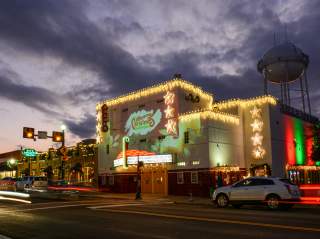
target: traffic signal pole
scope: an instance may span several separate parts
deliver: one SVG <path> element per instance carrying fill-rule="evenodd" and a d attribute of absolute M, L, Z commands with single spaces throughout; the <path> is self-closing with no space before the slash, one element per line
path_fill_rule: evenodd
<path fill-rule="evenodd" d="M 64 155 L 62 155 L 60 156 L 61 160 L 61 180 L 63 180 L 65 176 L 64 165 L 65 167 Z M 65 146 L 65 133 L 63 129 L 62 131 L 62 148 L 66 147 Z"/>

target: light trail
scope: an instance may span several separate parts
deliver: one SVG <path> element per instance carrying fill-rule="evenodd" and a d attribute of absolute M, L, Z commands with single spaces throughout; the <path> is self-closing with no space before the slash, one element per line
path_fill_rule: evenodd
<path fill-rule="evenodd" d="M 29 198 L 30 196 L 29 194 L 25 193 L 14 192 L 8 191 L 0 191 L 0 196 L 9 196 L 16 197 L 25 198 Z"/>
<path fill-rule="evenodd" d="M 33 203 L 31 201 L 17 198 L 6 197 L 0 196 L 0 200 L 4 200 L 11 201 L 20 202 L 29 204 Z"/>

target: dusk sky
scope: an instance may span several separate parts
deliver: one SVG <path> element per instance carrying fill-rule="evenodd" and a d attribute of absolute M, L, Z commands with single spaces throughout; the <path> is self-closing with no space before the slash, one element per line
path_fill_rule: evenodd
<path fill-rule="evenodd" d="M 320 0 L 262 1 L 251 0 L 247 1 L 180 0 L 87 0 L 0 0 L 0 122 L 1 126 L 0 141 L 0 153 L 16 149 L 22 146 L 45 150 L 54 143 L 49 140 L 26 140 L 22 138 L 22 126 L 31 126 L 38 130 L 59 130 L 61 124 L 67 124 L 67 145 L 72 145 L 82 139 L 95 137 L 95 104 L 102 100 L 168 80 L 176 73 L 181 73 L 184 79 L 196 84 L 213 93 L 217 100 L 239 97 L 250 97 L 263 94 L 263 77 L 256 69 L 257 62 L 274 43 L 274 32 L 278 43 L 288 39 L 310 56 L 308 75 L 312 110 L 314 115 L 320 117 L 320 42 Z M 278 96 L 279 92 L 274 89 L 274 95 Z"/>

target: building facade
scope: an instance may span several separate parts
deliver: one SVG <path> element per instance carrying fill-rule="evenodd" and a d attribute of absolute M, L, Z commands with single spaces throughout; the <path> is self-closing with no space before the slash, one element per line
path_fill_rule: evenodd
<path fill-rule="evenodd" d="M 94 139 L 89 139 L 79 142 L 77 145 L 65 148 L 67 157 L 63 161 L 63 156 L 59 149 L 50 148 L 45 152 L 38 152 L 32 149 L 23 149 L 18 151 L 19 158 L 17 161 L 16 173 L 17 177 L 29 176 L 48 176 L 52 180 L 65 180 L 73 184 L 79 184 L 95 186 L 97 185 L 97 162 L 96 143 Z"/>
<path fill-rule="evenodd" d="M 211 189 L 221 185 L 229 184 L 249 175 L 265 175 L 284 176 L 291 171 L 290 177 L 296 176 L 296 166 L 303 167 L 312 166 L 319 176 L 319 168 L 310 159 L 310 143 L 312 145 L 312 138 L 306 139 L 305 134 L 317 119 L 309 115 L 293 113 L 278 103 L 277 99 L 269 95 L 248 99 L 233 99 L 216 103 L 213 95 L 190 83 L 179 78 L 170 81 L 102 102 L 97 104 L 97 133 L 99 182 L 101 186 L 115 192 L 135 192 L 139 174 L 141 170 L 141 184 L 142 192 L 153 193 L 183 195 L 191 194 L 202 196 L 208 196 Z M 295 135 L 293 139 L 288 138 L 290 134 Z M 299 138 L 299 128 L 303 135 Z M 142 162 L 141 167 L 137 167 L 138 162 Z"/>

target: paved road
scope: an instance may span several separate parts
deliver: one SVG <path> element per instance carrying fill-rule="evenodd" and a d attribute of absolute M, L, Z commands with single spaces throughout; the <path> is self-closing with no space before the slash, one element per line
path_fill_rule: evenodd
<path fill-rule="evenodd" d="M 31 204 L 21 204 L 0 201 L 0 239 L 4 236 L 11 238 L 52 238 L 56 239 L 61 238 L 86 238 L 90 239 L 99 238 L 194 238 L 234 238 L 238 239 L 245 238 L 291 238 L 304 238 L 320 238 L 320 208 L 314 209 L 297 208 L 286 212 L 280 211 L 274 212 L 261 208 L 254 207 L 239 209 L 218 209 L 211 206 L 206 206 L 178 204 L 163 200 L 149 201 L 138 201 L 107 198 L 105 199 L 85 199 L 74 201 L 36 201 Z"/>

